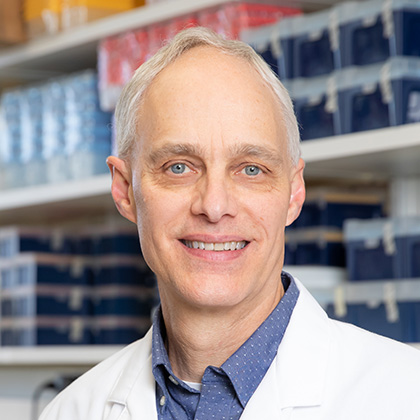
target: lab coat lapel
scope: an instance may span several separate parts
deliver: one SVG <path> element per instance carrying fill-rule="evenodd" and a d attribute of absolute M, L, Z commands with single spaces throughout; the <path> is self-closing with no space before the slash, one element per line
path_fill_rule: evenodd
<path fill-rule="evenodd" d="M 140 420 L 148 420 L 157 419 L 155 391 L 155 382 L 152 371 L 151 351 L 152 333 L 151 328 L 144 338 L 141 347 L 132 355 L 131 359 L 126 365 L 108 399 L 111 404 L 111 410 L 110 415 L 106 420 L 129 420 L 133 419 Z M 112 417 L 113 409 L 116 417 Z M 116 406 L 120 407 L 118 410 Z"/>
<path fill-rule="evenodd" d="M 300 282 L 296 281 L 300 291 L 300 295 L 285 334 L 279 347 L 277 355 L 260 385 L 246 407 L 240 420 L 254 420 L 261 417 L 265 420 L 293 418 L 293 409 L 318 406 L 322 403 L 327 373 L 327 368 L 330 349 L 330 335 L 328 319 L 325 313 Z M 316 409 L 311 414 L 311 419 L 316 420 Z"/>

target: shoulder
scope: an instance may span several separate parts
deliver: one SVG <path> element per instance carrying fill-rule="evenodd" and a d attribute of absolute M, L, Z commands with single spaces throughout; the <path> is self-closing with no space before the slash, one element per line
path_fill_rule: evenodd
<path fill-rule="evenodd" d="M 80 377 L 62 392 L 49 404 L 41 415 L 40 420 L 80 420 L 84 419 L 97 420 L 102 419 L 105 414 L 107 407 L 107 403 L 121 377 L 130 378 L 129 372 L 133 372 L 146 363 L 150 356 L 151 352 L 151 330 L 145 337 L 127 346 L 91 369 Z"/>

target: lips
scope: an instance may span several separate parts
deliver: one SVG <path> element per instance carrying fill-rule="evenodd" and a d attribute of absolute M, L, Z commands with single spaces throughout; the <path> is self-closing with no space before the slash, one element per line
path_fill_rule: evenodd
<path fill-rule="evenodd" d="M 187 247 L 191 249 L 198 249 L 206 251 L 214 251 L 218 252 L 225 251 L 234 251 L 239 250 L 244 248 L 248 243 L 247 241 L 238 241 L 216 242 L 206 242 L 195 240 L 181 240 L 182 243 Z"/>

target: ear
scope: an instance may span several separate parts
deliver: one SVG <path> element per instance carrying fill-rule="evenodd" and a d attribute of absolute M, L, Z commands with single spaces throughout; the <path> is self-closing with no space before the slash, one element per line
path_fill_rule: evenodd
<path fill-rule="evenodd" d="M 292 169 L 291 189 L 291 193 L 288 212 L 287 217 L 287 221 L 286 226 L 288 226 L 296 220 L 300 213 L 304 202 L 306 193 L 305 189 L 305 185 L 303 175 L 305 164 L 303 160 L 299 159 L 298 165 Z"/>
<path fill-rule="evenodd" d="M 128 164 L 125 161 L 114 156 L 107 157 L 107 164 L 110 170 L 112 178 L 112 182 L 111 191 L 113 199 L 120 214 L 131 222 L 136 223 L 136 208 L 132 191 L 131 171 Z"/>

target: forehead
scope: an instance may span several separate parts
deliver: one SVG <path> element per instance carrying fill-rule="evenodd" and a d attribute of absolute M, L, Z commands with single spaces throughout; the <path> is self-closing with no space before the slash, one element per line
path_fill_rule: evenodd
<path fill-rule="evenodd" d="M 142 102 L 138 127 L 141 147 L 157 147 L 161 141 L 172 139 L 176 141 L 197 141 L 204 149 L 211 144 L 216 144 L 217 140 L 230 143 L 244 141 L 248 143 L 264 141 L 271 146 L 284 148 L 285 132 L 281 111 L 278 101 L 271 88 L 267 86 L 258 72 L 244 59 L 223 53 L 211 47 L 196 47 L 185 53 L 161 72 L 146 91 Z"/>

